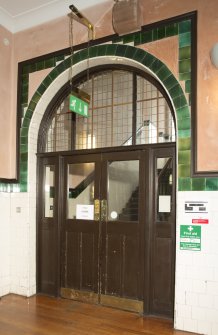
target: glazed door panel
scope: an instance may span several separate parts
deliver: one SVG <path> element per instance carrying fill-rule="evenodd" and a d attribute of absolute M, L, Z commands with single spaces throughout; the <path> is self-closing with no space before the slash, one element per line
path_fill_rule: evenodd
<path fill-rule="evenodd" d="M 94 207 L 96 203 L 95 199 L 99 199 L 100 169 L 100 155 L 92 155 L 87 157 L 83 156 L 69 158 L 65 158 L 64 167 L 64 174 L 65 178 L 64 183 L 64 193 L 65 203 L 63 216 L 62 243 L 62 251 L 63 249 L 62 259 L 61 296 L 68 298 L 88 301 L 94 303 L 98 302 L 98 287 L 99 265 L 99 240 L 100 236 L 99 225 L 99 220 L 95 220 Z"/>
<path fill-rule="evenodd" d="M 139 226 L 139 160 L 140 152 L 133 153 L 103 154 L 89 156 L 88 160 L 82 156 L 65 159 L 65 176 L 66 204 L 63 231 L 63 259 L 61 296 L 87 301 L 139 311 L 143 310 L 141 286 L 142 276 L 140 259 Z"/>
<path fill-rule="evenodd" d="M 175 261 L 175 179 L 175 153 L 174 148 L 169 148 L 164 150 L 157 149 L 153 151 L 152 167 L 153 175 L 153 193 L 152 200 L 153 204 L 152 217 L 152 225 L 151 229 L 152 233 L 151 246 L 151 282 L 150 309 L 152 314 L 158 314 L 173 317 L 174 299 L 174 283 Z"/>
<path fill-rule="evenodd" d="M 58 295 L 59 287 L 60 284 L 58 280 L 59 276 L 59 254 L 60 248 L 59 239 L 58 216 L 58 160 L 54 157 L 40 159 L 39 166 L 40 183 L 39 187 L 38 206 L 38 226 L 37 233 L 38 237 L 37 258 L 38 258 L 37 265 L 37 290 L 39 293 L 43 293 L 51 295 Z"/>

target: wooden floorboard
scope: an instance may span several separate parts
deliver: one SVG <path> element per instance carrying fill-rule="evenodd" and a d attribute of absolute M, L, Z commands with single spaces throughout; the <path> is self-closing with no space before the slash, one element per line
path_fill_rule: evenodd
<path fill-rule="evenodd" d="M 171 321 L 162 319 L 142 317 L 135 313 L 122 311 L 111 308 L 100 306 L 76 302 L 71 300 L 57 299 L 44 296 L 35 296 L 30 298 L 26 298 L 14 295 L 10 295 L 3 297 L 0 301 L 0 335 L 76 335 L 186 335 L 195 334 L 186 332 L 173 330 L 173 326 Z"/>

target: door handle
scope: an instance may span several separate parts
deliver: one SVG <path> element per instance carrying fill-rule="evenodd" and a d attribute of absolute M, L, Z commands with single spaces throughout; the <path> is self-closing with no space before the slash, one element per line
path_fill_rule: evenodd
<path fill-rule="evenodd" d="M 95 199 L 94 202 L 94 219 L 95 221 L 99 221 L 100 219 L 100 201 L 99 199 Z"/>
<path fill-rule="evenodd" d="M 101 200 L 101 221 L 106 221 L 107 219 L 107 200 Z"/>

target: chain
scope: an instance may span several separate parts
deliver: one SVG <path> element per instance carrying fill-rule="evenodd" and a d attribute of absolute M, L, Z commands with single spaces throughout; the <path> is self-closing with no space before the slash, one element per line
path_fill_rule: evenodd
<path fill-rule="evenodd" d="M 72 68 L 73 66 L 73 56 L 74 52 L 73 45 L 73 20 L 74 22 L 72 15 L 71 13 L 69 23 L 69 37 L 70 53 L 70 69 L 69 74 L 70 90 L 71 94 L 73 90 L 73 78 L 72 80 L 73 72 L 72 74 L 73 70 Z"/>

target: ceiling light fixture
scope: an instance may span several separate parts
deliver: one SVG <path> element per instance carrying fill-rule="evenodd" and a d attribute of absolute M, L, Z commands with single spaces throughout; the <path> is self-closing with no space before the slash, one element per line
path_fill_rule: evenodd
<path fill-rule="evenodd" d="M 113 0 L 115 1 L 112 12 L 112 22 L 114 31 L 120 36 L 123 35 L 135 32 L 141 30 L 142 22 L 142 12 L 140 4 L 140 0 Z"/>

